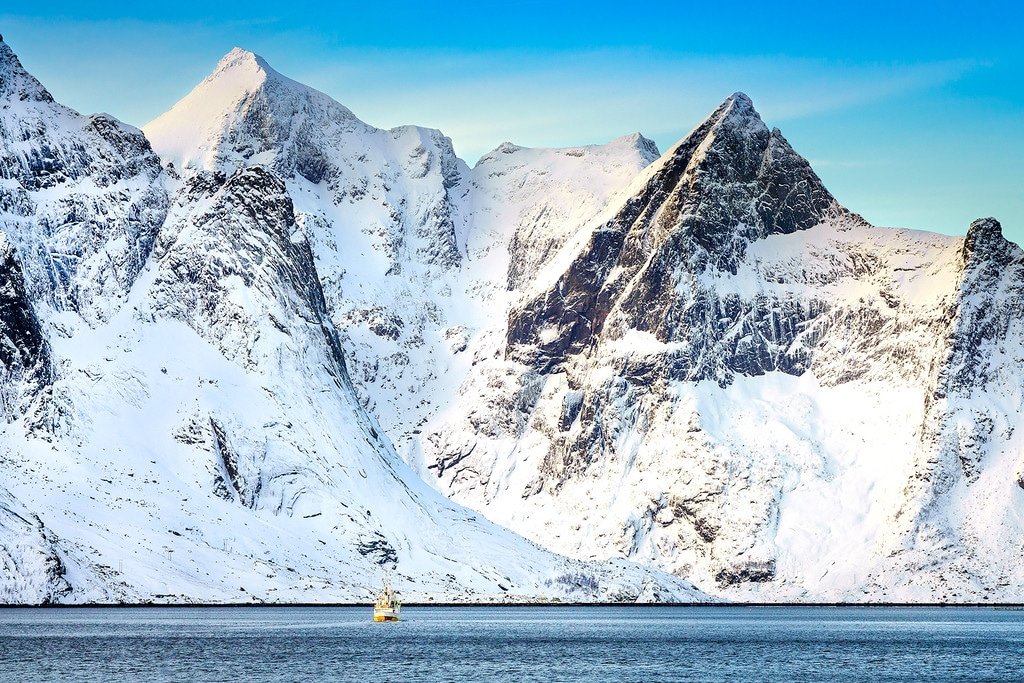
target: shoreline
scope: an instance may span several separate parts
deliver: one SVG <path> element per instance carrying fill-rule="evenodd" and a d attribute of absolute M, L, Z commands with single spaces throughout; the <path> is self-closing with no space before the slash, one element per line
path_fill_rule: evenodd
<path fill-rule="evenodd" d="M 867 603 L 845 602 L 719 602 L 645 603 L 601 602 L 420 602 L 404 602 L 401 606 L 411 608 L 493 608 L 497 607 L 518 608 L 702 608 L 917 608 L 981 608 L 1012 611 L 1024 611 L 1024 602 L 1006 603 L 973 602 L 969 603 L 947 602 L 877 602 Z M 20 604 L 0 604 L 0 610 L 11 609 L 135 609 L 168 608 L 173 609 L 194 608 L 373 608 L 373 602 L 317 603 L 296 602 L 292 603 L 270 603 L 258 602 L 236 603 L 146 603 Z"/>

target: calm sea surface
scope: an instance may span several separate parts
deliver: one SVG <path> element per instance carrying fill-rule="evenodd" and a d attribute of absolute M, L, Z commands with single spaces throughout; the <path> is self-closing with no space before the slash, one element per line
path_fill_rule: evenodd
<path fill-rule="evenodd" d="M 369 608 L 226 608 L 0 609 L 0 679 L 14 681 L 369 681 L 536 681 L 546 683 L 566 681 L 1024 681 L 1024 611 L 954 608 L 711 608 L 654 607 L 406 608 L 401 623 L 373 624 Z"/>

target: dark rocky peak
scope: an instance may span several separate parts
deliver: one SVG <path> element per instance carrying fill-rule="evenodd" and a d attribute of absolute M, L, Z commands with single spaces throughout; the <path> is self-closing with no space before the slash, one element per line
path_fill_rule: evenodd
<path fill-rule="evenodd" d="M 53 98 L 37 79 L 25 70 L 17 56 L 7 43 L 0 40 L 0 99 L 15 101 L 31 101 L 52 102 Z M 1 101 L 0 108 L 5 104 Z"/>
<path fill-rule="evenodd" d="M 747 243 L 771 234 L 787 233 L 812 227 L 841 209 L 805 160 L 795 152 L 778 129 L 769 131 L 746 94 L 736 93 L 727 99 L 689 135 L 666 155 L 663 168 L 652 182 L 668 195 L 665 204 L 666 214 L 659 220 L 668 231 L 688 233 L 688 241 L 706 253 L 698 254 L 694 265 L 700 268 L 708 264 L 734 273 Z"/>
<path fill-rule="evenodd" d="M 826 190 L 805 159 L 796 153 L 778 130 L 768 130 L 747 96 L 739 92 L 726 99 L 715 111 L 649 169 L 642 189 L 626 201 L 610 221 L 593 233 L 587 245 L 550 289 L 510 314 L 507 350 L 546 370 L 592 345 L 604 330 L 607 318 L 616 312 L 619 326 L 654 332 L 662 341 L 677 338 L 695 321 L 711 315 L 706 306 L 699 316 L 693 311 L 704 295 L 693 290 L 698 275 L 710 267 L 735 274 L 749 244 L 754 240 L 813 227 L 845 211 Z"/>
<path fill-rule="evenodd" d="M 715 170 L 724 176 L 743 177 L 755 172 L 758 161 L 756 153 L 763 150 L 769 131 L 749 97 L 742 93 L 737 92 L 722 102 L 694 131 L 690 133 L 676 149 L 681 152 L 685 148 L 687 163 L 701 162 L 705 171 Z"/>
<path fill-rule="evenodd" d="M 704 162 L 706 171 L 714 171 L 730 175 L 736 163 L 746 163 L 748 176 L 753 155 L 746 150 L 764 148 L 769 132 L 749 97 L 742 93 L 737 92 L 725 100 L 686 136 L 667 151 L 662 165 L 666 171 L 671 170 L 679 176 L 697 162 Z"/>
<path fill-rule="evenodd" d="M 33 308 L 27 292 L 22 270 L 13 246 L 4 234 L 0 231 L 0 419 L 8 419 L 21 410 L 22 382 L 28 383 L 26 394 L 39 389 L 50 380 L 50 364 L 48 347 L 43 330 Z"/>
<path fill-rule="evenodd" d="M 1020 256 L 1020 249 L 1003 236 L 1000 222 L 992 217 L 976 219 L 970 225 L 963 245 L 962 252 L 965 267 L 986 262 L 994 262 L 1001 265 L 1007 264 Z"/>

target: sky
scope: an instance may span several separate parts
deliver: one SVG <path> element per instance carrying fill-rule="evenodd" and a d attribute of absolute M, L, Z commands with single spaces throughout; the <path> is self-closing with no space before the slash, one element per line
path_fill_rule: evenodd
<path fill-rule="evenodd" d="M 746 91 L 769 126 L 777 126 L 813 166 L 839 201 L 875 224 L 962 234 L 975 217 L 996 216 L 1010 239 L 1024 244 L 1024 8 L 1010 2 L 825 3 L 817 2 L 740 3 L 721 0 L 634 3 L 591 1 L 482 3 L 262 1 L 226 3 L 50 0 L 0 8 L 0 31 L 25 65 L 61 101 L 84 113 L 104 111 L 139 127 L 169 108 L 212 70 L 222 55 L 237 45 L 260 54 L 277 70 L 330 95 L 379 128 L 413 123 L 442 129 L 469 164 L 505 140 L 526 146 L 571 146 L 604 142 L 638 130 L 666 150 L 734 91 Z"/>

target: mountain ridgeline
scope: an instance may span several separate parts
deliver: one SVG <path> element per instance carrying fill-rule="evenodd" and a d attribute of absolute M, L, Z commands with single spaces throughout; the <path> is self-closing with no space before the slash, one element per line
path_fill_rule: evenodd
<path fill-rule="evenodd" d="M 504 143 L 470 169 L 441 132 L 415 126 L 375 129 L 326 95 L 287 78 L 251 52 L 233 49 L 191 93 L 140 131 L 104 115 L 85 117 L 57 103 L 0 42 L 0 602 L 342 601 L 367 599 L 385 570 L 407 597 L 474 601 L 545 600 L 685 601 L 709 599 L 963 601 L 1024 599 L 1024 444 L 1016 424 L 1024 399 L 1024 252 L 1004 238 L 994 218 L 975 221 L 964 238 L 875 226 L 840 205 L 778 129 L 768 129 L 745 94 L 735 93 L 664 155 L 639 133 L 594 146 L 534 150 Z"/>

